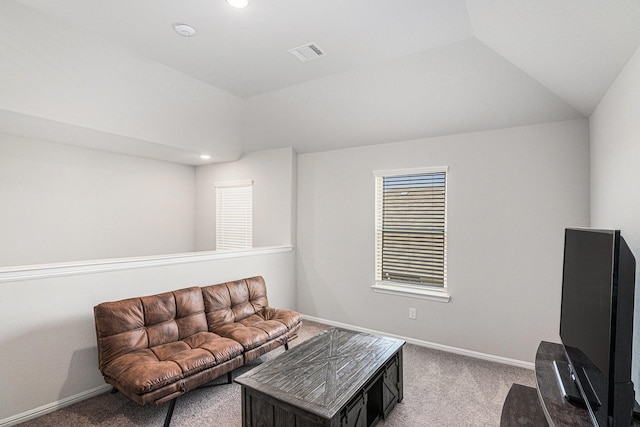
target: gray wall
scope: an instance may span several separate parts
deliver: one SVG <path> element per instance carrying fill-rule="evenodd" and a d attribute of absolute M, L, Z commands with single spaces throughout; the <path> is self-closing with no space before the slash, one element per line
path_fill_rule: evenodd
<path fill-rule="evenodd" d="M 188 159 L 197 158 L 199 152 L 209 152 L 217 161 L 238 159 L 243 150 L 240 137 L 243 100 L 170 68 L 132 53 L 129 49 L 109 42 L 58 21 L 53 20 L 17 2 L 0 1 L 0 24 L 2 79 L 0 86 L 0 124 L 2 128 L 15 129 L 7 133 L 32 136 L 36 133 L 61 142 L 100 147 L 104 138 L 110 141 L 110 147 L 126 144 L 128 150 L 134 149 L 142 155 L 149 152 L 145 147 L 154 146 L 153 154 L 163 150 L 182 153 Z M 77 140 L 78 136 L 91 131 L 98 132 L 91 141 Z M 177 141 L 181 149 L 169 148 Z"/>
<path fill-rule="evenodd" d="M 292 148 L 282 148 L 248 153 L 238 161 L 201 166 L 196 169 L 196 250 L 215 250 L 216 234 L 216 226 L 215 183 L 228 181 L 253 180 L 253 241 L 254 247 L 281 245 L 291 245 L 293 241 L 295 190 L 295 169 L 296 155 Z"/>
<path fill-rule="evenodd" d="M 591 151 L 591 226 L 598 228 L 607 228 L 620 229 L 623 236 L 635 255 L 638 265 L 640 265 L 640 84 L 640 51 L 638 49 L 600 103 L 590 119 Z M 636 286 L 636 301 L 633 376 L 636 387 L 636 400 L 640 386 L 640 290 Z M 637 266 L 636 284 L 640 284 L 640 267 Z"/>
<path fill-rule="evenodd" d="M 190 252 L 197 250 L 215 250 L 215 182 L 249 179 L 254 180 L 254 247 L 291 245 L 294 239 L 295 215 L 295 173 L 296 153 L 290 148 L 260 151 L 248 154 L 238 161 L 197 167 L 187 166 L 0 134 L 0 195 L 2 202 L 0 213 L 0 234 L 4 237 L 0 249 L 0 267 L 23 265 Z"/>
<path fill-rule="evenodd" d="M 194 196 L 195 174 L 193 167 L 41 141 L 0 134 L 0 234 L 2 241 L 0 248 L 0 267 L 5 266 L 59 262 L 106 258 L 139 256 L 194 251 Z"/>
<path fill-rule="evenodd" d="M 274 246 L 291 245 L 295 220 L 295 154 L 291 148 L 253 153 L 236 162 L 203 169 L 53 143 L 0 135 L 0 233 L 3 239 L 0 252 L 0 287 L 3 297 L 0 304 L 0 387 L 4 397 L 0 401 L 0 423 L 23 421 L 48 409 L 81 399 L 104 390 L 104 383 L 98 370 L 92 307 L 99 302 L 156 293 L 196 285 L 204 285 L 256 275 L 264 275 L 268 285 L 269 302 L 276 307 L 295 309 L 295 257 L 290 247 L 260 250 L 234 257 L 212 253 L 181 254 L 140 260 L 102 260 L 95 262 L 74 262 L 102 258 L 167 254 L 193 251 L 196 233 L 195 208 L 206 204 L 208 192 L 216 180 L 254 179 L 255 184 L 256 244 Z M 67 263 L 41 268 L 37 266 L 1 267 L 63 261 Z M 215 225 L 215 214 L 205 219 Z M 203 200 L 196 200 L 196 191 Z"/>
<path fill-rule="evenodd" d="M 113 264 L 96 266 L 91 272 L 82 268 L 63 269 L 60 276 L 37 277 L 46 272 L 35 270 L 28 273 L 36 277 L 11 280 L 12 274 L 0 272 L 0 343 L 0 425 L 11 425 L 10 421 L 24 421 L 31 416 L 109 389 L 105 384 L 98 369 L 96 341 L 92 307 L 100 302 L 158 293 L 196 285 L 201 286 L 262 274 L 267 282 L 269 301 L 274 307 L 295 308 L 294 255 L 289 248 L 266 253 L 235 258 L 186 259 L 177 264 L 150 261 L 142 266 Z"/>
<path fill-rule="evenodd" d="M 558 340 L 562 263 L 563 229 L 568 226 L 585 226 L 589 224 L 589 145 L 587 120 L 571 121 L 309 154 L 298 155 L 297 304 L 299 310 L 308 315 L 454 347 L 531 362 L 540 340 Z M 374 293 L 370 288 L 374 281 L 374 170 L 394 169 L 448 165 L 448 285 L 451 296 L 449 303 Z M 408 307 L 417 307 L 417 320 L 408 320 Z"/>

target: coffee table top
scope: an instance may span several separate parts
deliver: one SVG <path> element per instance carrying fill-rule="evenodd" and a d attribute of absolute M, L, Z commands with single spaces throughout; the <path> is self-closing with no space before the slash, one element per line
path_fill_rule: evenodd
<path fill-rule="evenodd" d="M 273 359 L 236 378 L 235 381 L 243 386 L 268 395 L 330 420 L 350 399 L 387 361 L 395 353 L 404 345 L 405 341 L 398 339 L 356 332 L 338 328 L 332 328 L 294 347 Z"/>

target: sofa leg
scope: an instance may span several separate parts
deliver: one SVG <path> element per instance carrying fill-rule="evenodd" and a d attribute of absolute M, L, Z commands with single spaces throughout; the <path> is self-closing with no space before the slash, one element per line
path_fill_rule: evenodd
<path fill-rule="evenodd" d="M 164 423 L 164 427 L 169 427 L 173 413 L 177 398 L 175 398 L 169 402 L 169 406 L 167 412 Z"/>
<path fill-rule="evenodd" d="M 227 373 L 227 384 L 232 384 L 233 381 L 232 376 L 232 371 L 231 371 Z"/>
<path fill-rule="evenodd" d="M 118 389 L 114 387 L 112 387 L 112 389 L 110 393 L 113 394 L 114 394 L 118 392 Z"/>
<path fill-rule="evenodd" d="M 289 346 L 287 341 L 284 345 L 285 351 L 288 351 L 289 350 Z"/>

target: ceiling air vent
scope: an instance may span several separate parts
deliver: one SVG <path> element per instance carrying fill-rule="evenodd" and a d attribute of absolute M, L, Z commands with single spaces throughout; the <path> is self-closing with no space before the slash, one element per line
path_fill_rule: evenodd
<path fill-rule="evenodd" d="M 289 50 L 287 51 L 298 59 L 303 62 L 305 62 L 325 56 L 326 54 L 316 43 L 312 42 Z"/>

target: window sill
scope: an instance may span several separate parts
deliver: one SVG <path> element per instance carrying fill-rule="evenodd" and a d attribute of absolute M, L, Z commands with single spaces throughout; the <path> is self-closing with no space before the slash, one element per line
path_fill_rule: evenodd
<path fill-rule="evenodd" d="M 378 282 L 371 287 L 374 292 L 386 294 L 405 296 L 430 300 L 446 303 L 450 301 L 450 296 L 446 290 L 447 289 L 440 289 L 431 287 L 415 286 L 390 282 Z"/>

